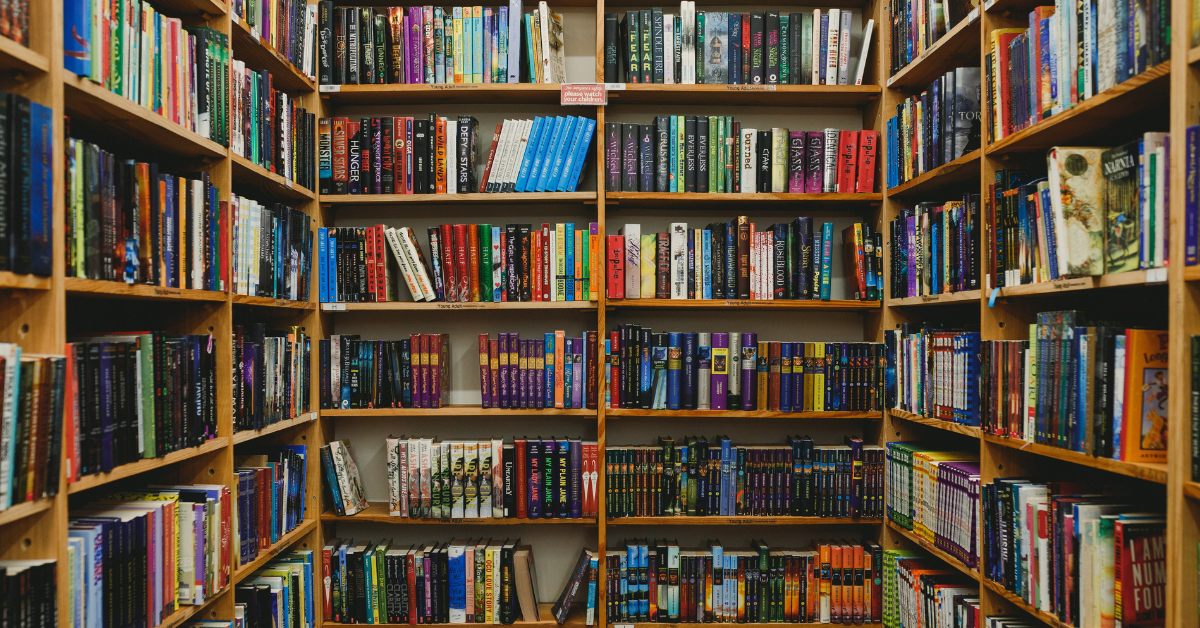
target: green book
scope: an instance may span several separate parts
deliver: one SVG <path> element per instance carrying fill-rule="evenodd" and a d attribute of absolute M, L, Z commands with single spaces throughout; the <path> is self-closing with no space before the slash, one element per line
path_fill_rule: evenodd
<path fill-rule="evenodd" d="M 485 302 L 493 302 L 493 270 L 491 255 L 491 224 L 479 224 L 477 227 L 479 243 L 479 253 L 480 301 Z"/>
<path fill-rule="evenodd" d="M 719 140 L 719 117 L 710 115 L 708 127 L 709 132 L 708 151 L 708 190 L 712 193 L 716 193 L 720 191 L 718 184 L 718 173 L 720 169 L 718 166 L 718 149 L 717 145 Z"/>
<path fill-rule="evenodd" d="M 780 47 L 780 67 L 779 84 L 786 85 L 791 84 L 791 80 L 790 75 L 791 71 L 790 18 L 788 15 L 780 15 L 779 19 L 780 25 L 779 43 Z"/>
<path fill-rule="evenodd" d="M 695 84 L 705 84 L 705 71 L 705 30 L 706 16 L 705 12 L 701 12 L 696 15 L 695 44 Z"/>

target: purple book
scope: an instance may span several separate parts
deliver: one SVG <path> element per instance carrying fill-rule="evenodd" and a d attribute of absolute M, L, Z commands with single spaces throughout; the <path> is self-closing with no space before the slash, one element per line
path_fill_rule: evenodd
<path fill-rule="evenodd" d="M 520 344 L 519 333 L 509 333 L 509 360 L 510 364 L 509 377 L 509 402 L 511 408 L 519 408 L 519 381 L 520 371 L 519 366 Z"/>
<path fill-rule="evenodd" d="M 498 333 L 499 370 L 499 392 L 498 407 L 494 402 L 493 407 L 506 408 L 510 408 L 509 397 L 509 390 L 508 339 L 508 333 Z"/>
<path fill-rule="evenodd" d="M 411 26 L 411 20 L 409 14 L 402 15 L 402 25 L 401 36 L 403 41 L 401 43 L 403 50 L 403 62 L 402 77 L 404 83 L 411 83 L 411 60 L 408 58 L 411 52 L 410 36 Z"/>
<path fill-rule="evenodd" d="M 410 63 L 409 68 L 410 74 L 409 83 L 424 83 L 424 73 L 423 62 L 424 58 L 423 31 L 423 7 L 409 7 L 410 17 L 408 35 L 408 48 Z"/>
<path fill-rule="evenodd" d="M 788 161 L 788 193 L 804 193 L 806 189 L 805 181 L 806 153 L 806 136 L 804 131 L 790 131 L 789 136 Z"/>
<path fill-rule="evenodd" d="M 918 288 L 918 275 L 916 263 L 917 258 L 916 251 L 916 241 L 917 217 L 910 217 L 906 220 L 907 238 L 907 254 L 904 258 L 907 260 L 908 290 L 907 296 L 911 297 L 919 295 Z"/>
<path fill-rule="evenodd" d="M 530 377 L 529 361 L 531 352 L 530 347 L 531 341 L 527 339 L 520 340 L 519 346 L 520 356 L 520 364 L 524 366 L 519 368 L 519 408 L 526 409 L 530 407 Z"/>
<path fill-rule="evenodd" d="M 606 190 L 620 190 L 622 155 L 620 139 L 621 135 L 621 123 L 605 123 L 605 153 L 606 175 Z"/>
<path fill-rule="evenodd" d="M 712 365 L 711 410 L 727 410 L 728 378 L 729 350 L 728 333 L 720 332 L 712 334 Z"/>
<path fill-rule="evenodd" d="M 545 388 L 546 380 L 543 369 L 532 369 L 531 380 L 534 384 L 532 408 L 543 409 L 545 406 Z M 531 364 L 536 365 L 539 357 L 543 359 L 544 365 L 545 343 L 544 339 L 535 339 L 533 342 L 533 351 Z"/>
<path fill-rule="evenodd" d="M 582 517 L 582 442 L 578 438 L 569 440 L 569 457 L 570 473 L 568 474 L 569 488 L 570 518 L 577 519 Z"/>
<path fill-rule="evenodd" d="M 740 367 L 742 410 L 754 409 L 757 398 L 756 392 L 757 374 L 757 333 L 750 332 L 741 334 L 740 345 L 741 356 L 735 356 L 742 361 Z M 766 408 L 757 408 L 761 410 Z"/>
<path fill-rule="evenodd" d="M 808 131 L 806 135 L 806 164 L 805 193 L 820 193 L 823 189 L 823 172 L 824 134 L 820 131 Z"/>
<path fill-rule="evenodd" d="M 638 128 L 638 124 L 622 124 L 622 170 L 621 191 L 638 191 L 640 158 Z"/>
<path fill-rule="evenodd" d="M 584 344 L 584 338 L 574 339 L 574 357 L 572 367 L 573 371 L 572 380 L 572 407 L 578 409 L 584 408 L 583 401 L 586 382 L 583 373 L 584 366 L 583 361 L 582 351 Z"/>

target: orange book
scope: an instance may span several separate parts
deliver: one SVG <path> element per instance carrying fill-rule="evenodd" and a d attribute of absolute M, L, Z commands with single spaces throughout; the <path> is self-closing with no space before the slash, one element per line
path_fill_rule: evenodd
<path fill-rule="evenodd" d="M 1126 386 L 1123 429 L 1120 458 L 1126 462 L 1151 463 L 1163 463 L 1167 461 L 1168 400 L 1167 396 L 1168 376 L 1168 331 L 1127 329 L 1125 347 L 1126 362 L 1125 367 Z"/>
<path fill-rule="evenodd" d="M 565 341 L 565 332 L 561 330 L 555 331 L 555 345 L 554 349 L 555 361 L 555 375 L 554 388 L 555 408 L 564 408 L 564 403 L 563 397 L 564 391 L 563 368 Z"/>
<path fill-rule="evenodd" d="M 830 549 L 830 621 L 835 624 L 841 623 L 843 592 L 843 548 L 839 543 L 830 542 Z"/>
<path fill-rule="evenodd" d="M 474 302 L 480 301 L 480 282 L 479 267 L 480 259 L 478 225 L 473 223 L 467 224 L 468 246 L 469 301 Z"/>
<path fill-rule="evenodd" d="M 435 169 L 436 193 L 443 194 L 447 193 L 446 180 L 446 173 L 447 169 L 446 160 L 446 118 L 436 118 L 435 160 L 434 167 Z"/>
<path fill-rule="evenodd" d="M 140 282 L 149 282 L 153 274 L 152 270 L 151 233 L 150 197 L 151 191 L 149 179 L 149 163 L 136 163 L 138 192 L 139 229 L 141 234 L 137 254 L 139 265 Z"/>
<path fill-rule="evenodd" d="M 820 541 L 818 546 L 819 560 L 819 615 L 815 620 L 820 623 L 829 623 L 831 619 L 831 571 L 832 549 L 826 541 Z"/>
<path fill-rule="evenodd" d="M 863 547 L 859 544 L 855 544 L 850 548 L 853 555 L 853 566 L 854 570 L 853 583 L 853 603 L 851 611 L 853 623 L 860 624 L 864 622 L 864 556 Z"/>
<path fill-rule="evenodd" d="M 583 301 L 582 293 L 583 283 L 583 231 L 576 230 L 574 237 L 574 261 L 575 265 L 574 272 L 574 301 Z"/>

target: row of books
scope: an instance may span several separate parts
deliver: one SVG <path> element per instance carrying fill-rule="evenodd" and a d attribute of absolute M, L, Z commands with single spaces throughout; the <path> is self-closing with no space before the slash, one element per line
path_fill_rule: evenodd
<path fill-rule="evenodd" d="M 981 79 L 980 67 L 958 67 L 940 76 L 925 89 L 904 99 L 896 105 L 896 115 L 887 121 L 887 167 L 888 187 L 892 188 L 980 148 L 981 124 L 979 119 Z"/>
<path fill-rule="evenodd" d="M 75 546 L 75 563 L 69 571 L 70 599 L 81 601 L 73 616 L 79 626 L 110 628 L 129 625 L 160 626 L 184 606 L 202 606 L 231 582 L 233 554 L 229 543 L 235 542 L 234 510 L 229 487 L 222 484 L 159 485 L 113 493 L 69 511 L 68 547 Z"/>
<path fill-rule="evenodd" d="M 997 478 L 983 486 L 983 540 L 987 549 L 985 577 L 1001 585 L 1038 610 L 1052 614 L 1065 625 L 1083 627 L 1112 623 L 1135 626 L 1163 625 L 1165 618 L 1166 559 L 1165 520 L 1160 503 L 1152 506 L 1134 497 L 1107 495 L 1100 484 L 1018 478 Z"/>
<path fill-rule="evenodd" d="M 890 407 L 927 417 L 968 425 L 979 425 L 981 412 L 979 387 L 981 339 L 980 332 L 948 329 L 934 324 L 924 327 L 915 323 L 901 323 L 898 329 L 885 330 L 884 334 L 889 372 L 887 398 Z"/>
<path fill-rule="evenodd" d="M 317 40 L 317 7 L 298 0 L 284 0 L 273 2 L 255 2 L 251 0 L 231 0 L 231 13 L 235 22 L 239 21 L 253 33 L 252 37 L 271 48 L 299 71 L 312 79 L 316 78 L 315 62 L 317 41 L 329 42 L 329 39 Z"/>
<path fill-rule="evenodd" d="M 714 437 L 711 442 L 703 436 L 681 438 L 678 445 L 672 437 L 659 437 L 657 446 L 613 447 L 606 448 L 606 504 L 609 517 L 709 516 L 808 516 L 854 518 L 881 518 L 883 511 L 883 448 L 864 444 L 860 438 L 845 436 L 845 445 L 815 445 L 808 436 L 787 437 L 785 446 L 737 446 L 726 436 Z"/>
<path fill-rule="evenodd" d="M 233 361 L 235 372 L 233 387 L 233 432 L 261 429 L 309 412 L 311 404 L 311 339 L 304 327 L 294 326 L 285 329 L 269 330 L 264 323 L 253 323 L 247 326 L 235 325 L 233 336 Z"/>
<path fill-rule="evenodd" d="M 530 14 L 524 14 L 521 0 L 497 7 L 468 6 L 464 7 L 400 6 L 374 8 L 336 7 L 329 0 L 318 3 L 320 41 L 329 43 L 318 48 L 319 85 L 393 84 L 566 83 L 563 17 L 542 0 Z"/>
<path fill-rule="evenodd" d="M 177 288 L 222 291 L 228 278 L 227 203 L 219 200 L 220 190 L 211 182 L 209 172 L 190 173 L 180 176 L 160 171 L 158 164 L 124 160 L 92 143 L 68 137 L 65 179 L 66 188 L 65 237 L 66 276 Z"/>
<path fill-rule="evenodd" d="M 521 409 L 564 408 L 569 409 L 596 409 L 601 387 L 598 375 L 600 360 L 597 331 L 590 331 L 579 337 L 566 337 L 563 330 L 544 333 L 543 338 L 521 339 L 519 333 L 500 333 L 495 341 L 486 334 L 479 334 L 478 341 L 482 408 Z"/>
<path fill-rule="evenodd" d="M 215 349 L 210 335 L 172 335 L 159 331 L 100 334 L 72 339 L 67 346 L 67 357 L 72 367 L 67 372 L 68 405 L 78 420 L 69 423 L 65 442 L 69 482 L 139 460 L 162 457 L 172 452 L 198 445 L 217 437 L 217 376 Z"/>
<path fill-rule="evenodd" d="M 798 412 L 825 411 L 871 411 L 881 409 L 883 345 L 875 343 L 761 342 L 755 332 L 685 332 L 655 333 L 648 327 L 623 323 L 611 332 L 606 351 L 608 395 L 605 400 L 609 407 L 672 410 L 727 410 Z"/>
<path fill-rule="evenodd" d="M 598 512 L 597 488 L 598 476 L 597 443 L 576 438 L 550 439 L 514 438 L 511 444 L 499 439 L 475 440 L 436 440 L 432 438 L 388 437 L 386 441 L 389 493 L 389 514 L 394 517 L 427 519 L 554 518 L 564 519 L 595 518 Z"/>
<path fill-rule="evenodd" d="M 901 298 L 943 294 L 981 289 L 978 258 L 981 234 L 980 195 L 967 193 L 961 201 L 929 202 L 918 203 L 911 209 L 901 209 L 898 216 L 889 224 L 891 269 L 890 298 Z"/>
<path fill-rule="evenodd" d="M 980 550 L 978 543 L 980 488 L 980 471 L 978 452 L 942 451 L 919 443 L 903 442 L 888 442 L 887 447 L 888 519 L 906 529 L 973 569 L 978 565 Z"/>
<path fill-rule="evenodd" d="M 833 223 L 814 224 L 812 217 L 799 217 L 787 223 L 776 223 L 761 232 L 746 216 L 738 216 L 734 221 L 710 223 L 703 228 L 689 227 L 688 223 L 671 223 L 668 232 L 644 233 L 639 223 L 626 223 L 616 235 L 607 236 L 607 295 L 609 299 L 643 298 L 676 299 L 830 300 L 832 291 L 832 267 L 834 251 Z M 872 233 L 867 223 L 855 223 L 842 230 L 843 271 L 849 275 L 847 298 L 857 300 L 881 299 L 882 233 Z"/>
<path fill-rule="evenodd" d="M 236 507 L 238 566 L 252 562 L 261 550 L 269 549 L 286 533 L 295 529 L 303 522 L 306 510 L 307 479 L 306 475 L 307 445 L 289 445 L 262 449 L 259 453 L 238 454 L 234 462 L 235 487 L 233 496 Z"/>
<path fill-rule="evenodd" d="M 202 621 L 191 623 L 196 628 L 313 628 L 316 624 L 317 611 L 316 607 L 319 565 L 312 549 L 284 552 L 244 579 L 234 589 L 234 621 Z"/>
<path fill-rule="evenodd" d="M 53 117 L 50 109 L 21 95 L 0 90 L 0 160 L 4 166 L 0 173 L 0 270 L 48 276 L 52 274 L 52 200 L 49 192 L 52 188 Z M 0 19 L 0 32 L 8 21 Z"/>
<path fill-rule="evenodd" d="M 1076 311 L 1039 312 L 1035 324 L 1030 325 L 1028 341 L 988 341 L 982 346 L 981 427 L 989 433 L 1067 449 L 1095 456 L 1135 462 L 1166 463 L 1168 418 L 1168 332 L 1164 330 L 1133 329 L 1107 324 L 1095 324 Z"/>
<path fill-rule="evenodd" d="M 916 0 L 889 0 L 889 15 L 894 16 L 891 25 L 890 41 L 894 42 L 890 51 L 890 74 L 895 75 L 931 48 L 938 40 L 962 21 L 967 18 L 975 6 L 968 0 L 955 0 L 927 3 Z"/>
<path fill-rule="evenodd" d="M 239 294 L 302 301 L 310 300 L 313 245 L 312 217 L 300 210 L 278 203 L 265 204 L 231 193 L 228 205 L 233 224 L 232 251 L 232 293 Z"/>
<path fill-rule="evenodd" d="M 869 130 L 857 131 L 827 128 L 822 131 L 791 131 L 785 128 L 757 129 L 745 127 L 730 116 L 672 116 L 656 116 L 654 124 L 606 122 L 606 189 L 610 191 L 676 193 L 873 193 L 876 166 L 877 132 Z"/>
<path fill-rule="evenodd" d="M 356 335 L 334 335 L 319 342 L 321 408 L 326 409 L 346 409 L 400 407 L 439 408 L 449 405 L 450 361 L 449 334 L 413 334 L 406 340 L 365 340 Z"/>
<path fill-rule="evenodd" d="M 445 224 L 427 228 L 429 257 L 425 255 L 414 231 L 408 227 L 393 228 L 382 224 L 360 228 L 320 228 L 318 232 L 321 302 L 377 302 L 401 300 L 398 274 L 414 302 L 490 302 L 587 301 L 598 299 L 598 285 L 593 286 L 592 277 L 600 278 L 599 224 L 594 222 L 576 230 L 576 223 L 509 224 Z"/>
<path fill-rule="evenodd" d="M 184 21 L 158 12 L 148 4 L 131 5 L 107 3 L 102 0 L 68 0 L 63 7 L 64 68 L 175 123 L 190 131 L 224 146 L 229 146 L 229 73 L 231 57 L 228 34 L 207 26 L 184 26 Z M 110 30 L 112 24 L 124 25 Z"/>
<path fill-rule="evenodd" d="M 1044 119 L 1073 107 L 1170 59 L 1170 3 L 1164 0 L 1134 0 L 1130 1 L 1091 0 L 1075 5 L 1037 6 L 1028 13 L 1028 27 L 994 29 L 985 45 L 987 98 L 989 143 L 1000 140 Z"/>
<path fill-rule="evenodd" d="M 322 469 L 325 476 L 325 485 L 336 513 L 340 516 L 354 515 L 367 509 L 368 505 L 360 472 L 346 441 L 334 440 L 321 447 L 320 452 Z"/>
<path fill-rule="evenodd" d="M 24 353 L 19 345 L 12 343 L 0 343 L 0 510 L 22 503 L 58 494 L 62 438 L 66 416 L 75 416 L 74 408 L 66 408 L 68 372 L 74 366 L 61 356 L 49 356 Z"/>
<path fill-rule="evenodd" d="M 883 551 L 874 541 L 814 540 L 810 547 L 798 550 L 773 548 L 763 540 L 751 541 L 747 550 L 729 549 L 716 538 L 697 550 L 681 549 L 677 541 L 663 539 L 625 539 L 622 549 L 606 551 L 607 611 L 608 623 L 646 622 L 673 623 L 830 623 L 847 625 L 879 622 L 887 605 L 879 576 Z"/>
<path fill-rule="evenodd" d="M 685 0 L 680 3 L 679 15 L 664 13 L 661 7 L 605 14 L 604 38 L 605 54 L 604 81 L 610 83 L 772 85 L 861 85 L 874 25 L 873 19 L 863 25 L 855 68 L 850 68 L 852 12 L 844 9 L 814 10 L 810 13 L 782 13 L 778 11 L 735 13 L 708 11 L 697 12 L 694 1 Z"/>
<path fill-rule="evenodd" d="M 268 71 L 257 71 L 247 68 L 244 61 L 234 59 L 231 65 L 231 147 L 233 153 L 309 190 L 314 190 L 317 177 L 315 156 L 317 115 L 298 105 L 296 98 L 276 88 L 275 78 Z"/>
<path fill-rule="evenodd" d="M 0 588 L 3 592 L 3 598 L 0 602 L 0 609 L 8 619 L 10 625 L 21 628 L 56 628 L 59 624 L 57 601 L 57 561 L 52 559 L 0 561 Z M 68 545 L 68 563 L 74 565 L 80 548 Z M 71 628 L 83 628 L 77 613 L 72 619 Z"/>
<path fill-rule="evenodd" d="M 883 624 L 888 627 L 920 625 L 930 628 L 981 628 L 986 624 L 982 623 L 978 582 L 957 571 L 947 569 L 945 563 L 930 556 L 921 549 L 911 550 L 885 550 L 882 554 L 882 589 L 887 600 L 895 600 L 883 606 Z M 1010 624 L 1002 618 L 988 618 L 987 628 L 1028 628 L 1031 624 L 1025 619 Z"/>

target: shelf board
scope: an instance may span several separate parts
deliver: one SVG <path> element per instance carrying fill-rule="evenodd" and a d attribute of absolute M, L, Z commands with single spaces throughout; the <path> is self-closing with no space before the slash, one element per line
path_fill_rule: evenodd
<path fill-rule="evenodd" d="M 543 301 L 521 302 L 422 302 L 395 301 L 391 302 L 343 303 L 321 303 L 321 311 L 445 311 L 468 310 L 594 310 L 598 307 L 595 301 Z"/>
<path fill-rule="evenodd" d="M 233 433 L 233 443 L 238 444 L 243 443 L 266 435 L 284 430 L 316 420 L 319 416 L 317 412 L 308 412 L 287 420 L 281 421 L 266 427 L 255 430 L 247 430 Z"/>
<path fill-rule="evenodd" d="M 644 192 L 605 192 L 606 203 L 619 205 L 615 209 L 626 207 L 647 207 L 657 209 L 721 209 L 744 204 L 798 205 L 803 209 L 809 209 L 812 205 L 831 206 L 843 210 L 852 205 L 864 206 L 882 203 L 882 194 L 878 193 L 723 193 L 676 193 Z"/>
<path fill-rule="evenodd" d="M 979 302 L 981 295 L 981 290 L 970 290 L 968 291 L 892 299 L 887 299 L 887 305 L 892 306 L 922 306 L 952 303 Z"/>
<path fill-rule="evenodd" d="M 595 419 L 598 410 L 553 408 L 537 409 L 518 409 L 482 408 L 478 406 L 462 405 L 452 405 L 439 408 L 385 408 L 363 409 L 324 409 L 319 411 L 322 418 L 337 417 L 416 417 L 435 416 L 448 417 L 455 416 L 519 417 L 540 416 L 549 417 L 581 417 Z"/>
<path fill-rule="evenodd" d="M 255 35 L 248 25 L 239 19 L 234 21 L 231 27 L 233 56 L 238 59 L 248 61 L 248 65 L 255 69 L 268 71 L 271 75 L 273 87 L 278 90 L 286 92 L 308 93 L 317 89 L 314 81 L 307 77 L 282 54 Z"/>
<path fill-rule="evenodd" d="M 1077 145 L 1080 137 L 1098 132 L 1108 132 L 1123 119 L 1139 112 L 1151 109 L 1165 102 L 1169 93 L 1170 61 L 1166 61 L 1076 105 L 1070 109 L 1049 117 L 987 146 L 984 153 L 993 156 L 1017 152 L 1041 152 L 1058 145 Z"/>
<path fill-rule="evenodd" d="M 447 524 L 464 525 L 482 525 L 486 526 L 501 525 L 596 525 L 599 521 L 594 518 L 561 519 L 557 518 L 522 519 L 514 518 L 447 518 L 419 519 L 389 515 L 389 505 L 383 502 L 369 502 L 369 508 L 352 516 L 338 516 L 334 510 L 328 510 L 322 513 L 320 519 L 324 522 L 345 522 L 349 521 L 399 524 L 404 525 L 443 525 Z"/>
<path fill-rule="evenodd" d="M 166 617 L 163 621 L 157 628 L 174 628 L 194 618 L 200 620 L 205 619 L 197 616 L 208 610 L 210 605 L 231 590 L 231 586 L 228 585 L 205 599 L 204 603 L 197 605 L 180 605 L 176 612 Z"/>
<path fill-rule="evenodd" d="M 1184 495 L 1193 499 L 1200 500 L 1200 482 L 1190 481 L 1186 481 L 1182 483 Z"/>
<path fill-rule="evenodd" d="M 0 271 L 0 289 L 29 290 L 49 290 L 52 286 L 52 278 L 27 274 L 20 274 L 7 271 Z"/>
<path fill-rule="evenodd" d="M 1167 483 L 1167 465 L 1155 463 L 1137 463 L 1093 456 L 1062 448 L 984 433 L 980 435 L 984 441 L 1009 448 L 1074 464 L 1162 484 Z"/>
<path fill-rule="evenodd" d="M 150 300 L 171 300 L 221 302 L 226 301 L 226 293 L 214 291 L 174 288 L 163 287 L 140 284 L 126 284 L 122 282 L 74 278 L 64 278 L 65 289 L 68 294 L 118 298 Z"/>
<path fill-rule="evenodd" d="M 261 549 L 253 560 L 235 569 L 232 579 L 233 584 L 237 584 L 261 568 L 268 562 L 290 547 L 301 537 L 307 534 L 317 526 L 317 519 L 307 519 L 294 529 L 286 533 L 275 543 L 265 549 Z"/>
<path fill-rule="evenodd" d="M 47 510 L 52 507 L 55 501 L 55 497 L 45 497 L 40 499 L 14 505 L 0 512 L 0 526 L 8 524 Z"/>
<path fill-rule="evenodd" d="M 978 64 L 980 40 L 980 29 L 979 8 L 974 8 L 965 20 L 961 21 L 924 52 L 905 67 L 888 79 L 886 84 L 889 89 L 905 89 L 924 88 L 950 68 L 954 67 L 956 61 L 970 59 Z"/>
<path fill-rule="evenodd" d="M 664 410 L 611 408 L 605 410 L 606 418 L 635 417 L 682 417 L 692 419 L 723 418 L 784 419 L 882 419 L 882 413 L 875 412 L 839 411 L 817 412 L 796 412 L 721 410 Z"/>
<path fill-rule="evenodd" d="M 233 304 L 303 310 L 314 310 L 318 307 L 316 303 L 308 301 L 298 301 L 287 299 L 279 299 L 268 297 L 263 297 L 235 294 L 231 296 Z"/>
<path fill-rule="evenodd" d="M 232 179 L 234 183 L 242 183 L 259 188 L 273 196 L 285 199 L 298 200 L 312 200 L 317 197 L 314 192 L 275 173 L 271 172 L 250 160 L 230 152 L 229 156 L 232 167 Z"/>
<path fill-rule="evenodd" d="M 889 520 L 887 523 L 888 527 L 899 533 L 914 543 L 964 574 L 978 581 L 980 577 L 979 571 L 967 566 L 961 561 L 950 554 L 938 548 L 927 540 Z"/>
<path fill-rule="evenodd" d="M 1037 609 L 1015 594 L 1009 591 L 999 584 L 988 578 L 983 578 L 982 581 L 985 587 L 991 590 L 1002 597 L 1008 602 L 1042 622 L 1053 628 L 1073 628 L 1072 626 L 1061 621 L 1054 614 L 1043 611 Z"/>
<path fill-rule="evenodd" d="M 1187 59 L 1189 65 L 1197 63 L 1197 61 L 1200 61 L 1200 47 L 1193 47 L 1188 50 Z"/>
<path fill-rule="evenodd" d="M 156 10 L 164 11 L 175 17 L 191 16 L 204 18 L 206 21 L 214 17 L 227 13 L 226 3 L 219 0 L 156 0 Z"/>
<path fill-rule="evenodd" d="M 626 517 L 608 518 L 605 524 L 609 526 L 659 525 L 701 526 L 722 525 L 741 525 L 764 526 L 787 525 L 877 525 L 884 521 L 880 518 L 848 518 L 805 516 L 744 516 L 736 517 L 714 516 L 654 516 L 652 517 Z"/>
<path fill-rule="evenodd" d="M 606 308 L 711 310 L 730 308 L 745 310 L 807 310 L 830 311 L 857 311 L 876 310 L 882 308 L 879 301 L 833 300 L 829 301 L 817 300 L 766 300 L 760 301 L 748 300 L 686 299 L 615 299 L 606 301 Z"/>
<path fill-rule="evenodd" d="M 1166 268 L 1142 270 L 1092 277 L 1076 277 L 1047 282 L 1001 287 L 997 298 L 1052 294 L 1060 292 L 1112 288 L 1147 286 L 1156 286 L 1165 287 L 1167 278 Z"/>
<path fill-rule="evenodd" d="M 108 472 L 84 476 L 74 483 L 68 485 L 67 494 L 73 494 L 88 490 L 118 480 L 171 465 L 180 461 L 201 456 L 221 449 L 227 446 L 229 437 L 218 437 L 198 446 L 176 451 L 159 458 L 147 459 L 119 466 Z"/>
<path fill-rule="evenodd" d="M 952 161 L 919 175 L 888 190 L 888 197 L 907 197 L 926 196 L 946 188 L 957 186 L 964 186 L 971 182 L 978 183 L 981 174 L 979 164 L 982 154 L 979 148 L 963 155 Z"/>
<path fill-rule="evenodd" d="M 608 107 L 623 105 L 694 104 L 700 99 L 707 105 L 817 107 L 861 107 L 881 98 L 881 87 L 874 85 L 772 85 L 676 84 L 672 85 L 625 83 L 618 89 L 608 89 Z"/>
<path fill-rule="evenodd" d="M 832 624 L 824 623 L 782 623 L 778 622 L 773 623 L 737 622 L 738 628 L 778 628 L 782 625 L 791 628 L 827 628 Z M 698 623 L 673 623 L 651 622 L 640 622 L 632 623 L 617 621 L 612 624 L 619 626 L 631 626 L 635 628 L 692 628 Z M 862 624 L 853 624 L 857 627 L 866 628 L 883 628 L 883 624 L 866 622 Z"/>
<path fill-rule="evenodd" d="M 74 122 L 91 124 L 111 132 L 123 134 L 133 144 L 144 144 L 155 149 L 184 157 L 202 158 L 215 160 L 225 158 L 228 152 L 226 148 L 183 127 L 154 112 L 108 90 L 97 84 L 68 72 L 63 72 L 64 106 Z"/>
<path fill-rule="evenodd" d="M 319 87 L 320 96 L 338 105 L 405 105 L 428 104 L 560 104 L 560 84 L 499 83 L 465 84 L 435 84 L 337 85 L 323 85 Z"/>
<path fill-rule="evenodd" d="M 349 195 L 321 195 L 320 199 L 321 205 L 390 205 L 410 203 L 427 204 L 499 204 L 594 203 L 598 197 L 595 191 L 588 192 L 543 192 L 521 193 L 478 193 L 452 194 L 400 194 L 378 195 L 371 194 Z"/>
<path fill-rule="evenodd" d="M 981 435 L 982 431 L 977 427 L 964 425 L 939 419 L 927 417 L 920 415 L 897 409 L 890 409 L 889 413 L 892 417 L 897 418 L 911 422 L 929 426 L 946 431 L 953 432 L 978 439 Z"/>
<path fill-rule="evenodd" d="M 29 78 L 42 75 L 49 71 L 50 63 L 48 58 L 6 37 L 0 37 L 0 70 L 8 72 L 18 72 L 24 74 Z"/>
<path fill-rule="evenodd" d="M 1195 281 L 1200 280 L 1200 265 L 1195 265 L 1191 266 L 1184 266 L 1183 271 L 1183 277 L 1185 281 Z"/>
<path fill-rule="evenodd" d="M 559 628 L 560 624 L 556 622 L 551 611 L 552 603 L 539 603 L 539 620 L 535 622 L 516 621 L 513 626 L 537 626 L 547 628 Z M 566 626 L 572 628 L 583 628 L 584 622 L 583 612 L 572 612 L 561 626 Z M 324 621 L 323 626 L 362 626 L 363 624 L 344 623 Z M 423 624 L 424 626 L 441 627 L 459 626 L 463 624 L 435 624 Z M 373 624 L 379 626 L 407 626 L 410 624 L 384 624 Z M 664 624 L 647 624 L 647 626 L 664 626 Z M 765 624 L 763 626 L 778 626 Z"/>

